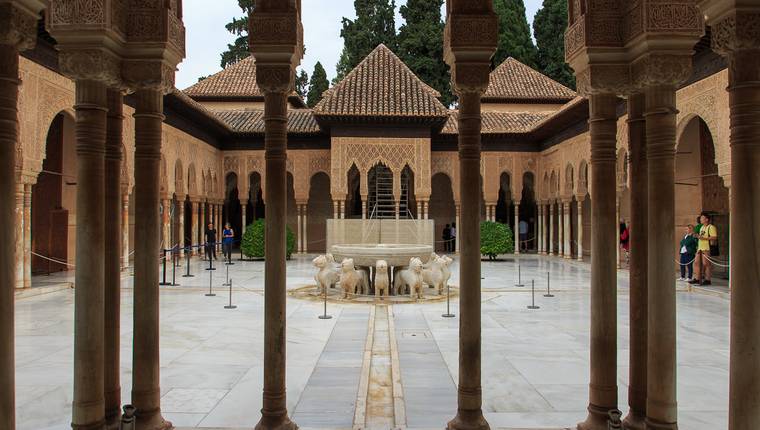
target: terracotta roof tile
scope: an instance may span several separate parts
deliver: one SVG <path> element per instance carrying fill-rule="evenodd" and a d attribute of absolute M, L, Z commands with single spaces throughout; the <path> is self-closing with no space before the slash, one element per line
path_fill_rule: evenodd
<path fill-rule="evenodd" d="M 447 109 L 437 98 L 441 95 L 419 79 L 389 48 L 381 44 L 373 51 L 337 85 L 324 93 L 324 97 L 314 109 L 315 114 L 321 116 L 405 117 L 446 117 Z"/>
<path fill-rule="evenodd" d="M 234 132 L 252 134 L 264 134 L 264 110 L 232 110 L 230 111 L 215 111 L 214 114 L 231 128 Z M 312 111 L 308 109 L 293 109 L 288 111 L 288 133 L 299 134 L 320 134 L 321 130 L 314 118 Z"/>
<path fill-rule="evenodd" d="M 489 86 L 483 97 L 483 101 L 511 101 L 564 103 L 573 99 L 577 94 L 572 90 L 511 57 L 506 60 L 491 73 Z"/>
<path fill-rule="evenodd" d="M 552 114 L 547 112 L 492 112 L 482 112 L 482 134 L 503 134 L 526 133 L 530 132 L 535 125 Z M 440 134 L 458 134 L 458 111 L 451 111 L 449 118 Z"/>
<path fill-rule="evenodd" d="M 191 86 L 184 90 L 186 94 L 194 98 L 199 97 L 264 97 L 256 82 L 256 70 L 254 58 L 252 55 L 229 66 L 223 70 Z"/>

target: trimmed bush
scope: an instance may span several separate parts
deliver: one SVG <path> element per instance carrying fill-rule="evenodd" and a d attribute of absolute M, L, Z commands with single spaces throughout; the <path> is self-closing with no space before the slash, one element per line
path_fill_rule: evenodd
<path fill-rule="evenodd" d="M 514 252 L 514 239 L 512 231 L 508 225 L 489 221 L 485 221 L 480 224 L 481 245 L 480 251 L 482 255 L 488 256 L 491 261 L 498 255 L 512 253 Z"/>
<path fill-rule="evenodd" d="M 241 244 L 243 254 L 249 258 L 265 258 L 265 222 L 263 218 L 255 221 L 247 227 L 242 239 Z M 296 241 L 295 236 L 290 228 L 286 226 L 287 236 L 286 256 L 289 259 L 294 250 Z"/>

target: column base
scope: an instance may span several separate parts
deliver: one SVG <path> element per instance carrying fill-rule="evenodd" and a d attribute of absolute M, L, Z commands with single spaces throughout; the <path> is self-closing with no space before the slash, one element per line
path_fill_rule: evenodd
<path fill-rule="evenodd" d="M 490 427 L 488 423 L 485 419 L 480 409 L 473 411 L 466 411 L 459 409 L 456 417 L 447 423 L 446 430 L 490 430 Z"/>
<path fill-rule="evenodd" d="M 268 417 L 262 416 L 261 420 L 257 423 L 254 430 L 298 430 L 298 426 L 293 422 L 290 419 L 287 415 L 277 417 Z"/>
<path fill-rule="evenodd" d="M 135 430 L 170 430 L 174 428 L 172 423 L 164 419 L 161 415 L 160 411 L 156 411 L 146 414 L 140 414 L 139 409 L 136 414 L 135 426 Z"/>
<path fill-rule="evenodd" d="M 577 430 L 609 430 L 609 420 L 608 409 L 594 405 L 589 405 L 587 409 L 589 413 L 585 421 L 578 424 L 577 426 Z M 610 407 L 609 410 L 616 408 L 614 407 Z"/>
<path fill-rule="evenodd" d="M 641 415 L 633 413 L 634 412 L 630 412 L 627 416 L 623 421 L 623 429 L 628 430 L 646 430 L 646 426 L 645 417 Z"/>
<path fill-rule="evenodd" d="M 663 423 L 655 420 L 651 418 L 647 417 L 645 420 L 647 430 L 678 430 L 678 426 L 677 423 Z"/>

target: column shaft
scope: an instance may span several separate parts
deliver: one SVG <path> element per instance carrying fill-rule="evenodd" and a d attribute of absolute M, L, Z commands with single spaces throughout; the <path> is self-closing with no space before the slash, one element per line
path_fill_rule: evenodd
<path fill-rule="evenodd" d="M 162 203 L 162 212 L 161 216 L 163 233 L 163 249 L 170 249 L 174 244 L 171 237 L 171 227 L 170 208 L 171 204 L 169 199 L 164 199 Z"/>
<path fill-rule="evenodd" d="M 548 254 L 553 257 L 554 254 L 555 233 L 554 222 L 554 204 L 550 202 L 549 207 L 549 233 Z"/>
<path fill-rule="evenodd" d="M 464 92 L 460 94 L 459 131 L 459 164 L 461 207 L 461 218 L 457 224 L 457 241 L 461 242 L 460 277 L 459 373 L 458 394 L 458 412 L 456 418 L 448 424 L 448 429 L 489 429 L 488 424 L 482 414 L 481 363 L 481 312 L 480 209 L 481 111 L 480 94 L 476 92 Z"/>
<path fill-rule="evenodd" d="M 303 253 L 302 230 L 302 212 L 301 205 L 297 205 L 297 253 Z"/>
<path fill-rule="evenodd" d="M 537 215 L 536 233 L 537 237 L 538 255 L 543 254 L 543 245 L 544 241 L 543 236 L 543 205 L 539 202 L 537 206 L 537 211 L 538 217 Z"/>
<path fill-rule="evenodd" d="M 0 201 L 4 202 L 0 207 L 0 242 L 6 246 L 0 246 L 0 386 L 4 387 L 0 392 L 0 428 L 15 429 L 15 372 L 14 307 L 16 279 L 16 249 L 6 244 L 17 243 L 17 231 L 16 208 L 10 203 L 16 201 L 16 147 L 19 135 L 18 110 L 18 89 L 20 82 L 18 75 L 18 49 L 14 46 L 0 45 Z"/>
<path fill-rule="evenodd" d="M 14 214 L 15 222 L 11 224 L 14 228 L 13 243 L 15 244 L 13 252 L 13 269 L 15 273 L 15 289 L 24 289 L 24 184 L 20 182 L 15 185 L 15 208 Z M 11 171 L 15 173 L 15 165 Z M 15 183 L 15 175 L 11 183 Z"/>
<path fill-rule="evenodd" d="M 654 86 L 646 89 L 646 124 L 648 191 L 648 283 L 652 287 L 647 289 L 648 302 L 647 397 L 647 428 L 658 429 L 677 429 L 676 373 L 676 296 L 673 261 L 675 261 L 674 235 L 675 223 L 675 183 L 676 105 L 675 88 L 668 86 Z"/>
<path fill-rule="evenodd" d="M 159 217 L 160 163 L 162 139 L 163 97 L 160 91 L 152 89 L 141 89 L 136 92 L 135 127 L 135 173 L 135 195 L 136 213 L 140 214 L 135 221 L 134 319 L 132 401 L 137 410 L 137 430 L 154 430 L 171 428 L 171 423 L 165 421 L 161 415 L 160 406 L 159 307 L 159 261 L 157 257 L 159 246 Z M 168 219 L 168 206 L 165 210 L 164 219 Z"/>
<path fill-rule="evenodd" d="M 747 430 L 760 428 L 760 368 L 756 365 L 760 360 L 760 320 L 757 315 L 760 298 L 757 287 L 760 283 L 760 227 L 756 222 L 760 214 L 760 70 L 758 66 L 759 54 L 755 49 L 732 53 L 729 80 L 729 101 L 731 109 L 731 213 L 730 244 L 731 266 L 730 271 L 732 296 L 731 301 L 729 426 L 730 430 Z"/>
<path fill-rule="evenodd" d="M 579 198 L 577 201 L 577 212 L 578 216 L 577 225 L 577 261 L 583 261 L 583 203 L 583 199 Z"/>
<path fill-rule="evenodd" d="M 646 131 L 643 113 L 645 106 L 644 94 L 634 94 L 628 98 L 628 121 L 630 173 L 631 188 L 630 193 L 630 261 L 629 274 L 630 296 L 630 311 L 629 386 L 628 393 L 629 413 L 625 420 L 630 429 L 645 429 L 644 421 L 646 414 L 647 386 L 647 267 L 648 220 L 647 205 L 648 192 L 647 188 Z"/>
<path fill-rule="evenodd" d="M 126 192 L 122 194 L 121 211 L 122 209 L 121 216 L 122 238 L 122 268 L 127 268 L 129 265 L 130 250 L 129 249 L 129 196 Z"/>
<path fill-rule="evenodd" d="M 461 204 L 457 204 L 456 207 L 455 223 L 457 227 L 457 233 L 455 239 L 454 237 L 455 247 L 455 251 L 458 255 L 460 252 L 460 246 L 461 242 L 459 238 L 460 234 L 458 229 L 459 229 L 461 214 Z"/>
<path fill-rule="evenodd" d="M 118 427 L 121 407 L 120 364 L 120 305 L 122 214 L 121 177 L 123 122 L 123 99 L 119 90 L 108 90 L 107 134 L 106 138 L 104 196 L 105 194 L 105 278 L 104 282 L 105 292 L 105 351 L 104 372 L 105 418 L 109 428 Z"/>
<path fill-rule="evenodd" d="M 616 231 L 615 213 L 616 115 L 617 98 L 611 94 L 591 95 L 589 124 L 591 141 L 592 197 L 594 204 L 592 208 L 592 243 L 590 323 L 590 376 L 588 416 L 585 422 L 579 424 L 579 430 L 607 430 L 608 410 L 617 409 L 618 404 L 617 391 L 617 294 L 615 256 L 613 248 L 617 246 L 616 241 L 611 241 Z"/>
<path fill-rule="evenodd" d="M 567 201 L 563 203 L 564 221 L 564 258 L 570 259 L 572 254 L 571 241 L 571 227 L 570 216 L 571 202 Z"/>
<path fill-rule="evenodd" d="M 177 213 L 177 221 L 178 219 L 177 232 L 178 230 L 176 241 L 178 245 L 178 255 L 180 258 L 184 256 L 185 239 L 185 235 L 184 204 L 185 203 L 184 198 L 178 198 L 177 203 L 175 210 Z"/>
<path fill-rule="evenodd" d="M 286 251 L 287 181 L 286 163 L 287 153 L 287 100 L 285 92 L 265 92 L 265 133 L 266 193 L 268 197 L 266 205 L 266 236 L 273 240 L 267 240 L 265 246 L 265 292 L 264 351 L 264 377 L 262 417 L 256 429 L 276 429 L 297 428 L 288 418 L 286 398 Z"/>
<path fill-rule="evenodd" d="M 72 410 L 72 428 L 77 429 L 101 429 L 104 424 L 104 283 L 105 244 L 104 209 L 104 159 L 106 139 L 107 104 L 106 87 L 103 83 L 92 81 L 76 81 L 76 146 L 77 160 L 76 237 L 74 375 L 74 394 Z"/>
<path fill-rule="evenodd" d="M 31 229 L 31 216 L 32 194 L 32 184 L 24 184 L 23 213 L 23 231 L 24 235 L 23 246 L 23 288 L 32 288 L 31 259 L 32 246 Z"/>
<path fill-rule="evenodd" d="M 304 205 L 303 208 L 303 241 L 304 253 L 308 253 L 309 252 L 308 247 L 308 220 L 307 216 L 308 212 L 308 205 Z"/>
<path fill-rule="evenodd" d="M 519 202 L 515 202 L 514 209 L 515 207 L 514 218 L 514 223 L 515 227 L 513 232 L 514 238 L 514 244 L 515 254 L 520 254 L 520 247 L 521 243 L 520 243 L 519 218 L 519 209 L 520 205 Z"/>
<path fill-rule="evenodd" d="M 199 211 L 199 205 L 198 201 L 193 201 L 191 204 L 192 217 L 191 222 L 192 229 L 191 236 L 191 245 L 194 246 L 192 253 L 192 255 L 198 255 L 201 253 L 198 247 L 200 243 L 199 234 L 199 224 L 200 220 Z"/>

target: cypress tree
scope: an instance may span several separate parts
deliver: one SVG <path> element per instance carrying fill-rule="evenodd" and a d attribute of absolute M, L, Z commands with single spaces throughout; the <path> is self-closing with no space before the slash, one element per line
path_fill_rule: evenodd
<path fill-rule="evenodd" d="M 408 0 L 406 4 L 400 7 L 400 13 L 406 22 L 400 28 L 398 36 L 398 54 L 401 60 L 423 81 L 441 93 L 442 102 L 446 105 L 450 105 L 454 100 L 450 85 L 450 79 L 449 70 L 443 59 L 443 35 L 444 25 L 441 15 L 441 7 L 444 0 Z"/>
<path fill-rule="evenodd" d="M 537 13 L 534 19 L 534 34 L 538 50 L 537 60 L 538 66 L 543 73 L 555 80 L 571 88 L 575 88 L 575 80 L 572 70 L 565 62 L 564 33 L 567 27 L 567 5 L 566 0 L 544 0 L 542 7 Z"/>
<path fill-rule="evenodd" d="M 494 0 L 494 9 L 498 16 L 499 24 L 499 34 L 497 50 L 492 60 L 494 67 L 500 65 L 507 57 L 512 57 L 525 64 L 531 67 L 536 67 L 536 61 L 537 51 L 531 38 L 531 32 L 527 20 L 525 6 L 523 0 Z"/>
<path fill-rule="evenodd" d="M 381 43 L 395 51 L 396 45 L 395 18 L 395 0 L 355 0 L 354 5 L 357 18 L 353 20 L 343 17 L 341 35 L 344 40 L 344 47 L 336 67 L 337 75 L 334 82 L 338 82 L 360 62 L 365 57 Z"/>
<path fill-rule="evenodd" d="M 226 29 L 237 37 L 233 44 L 228 44 L 228 49 L 221 54 L 221 67 L 224 68 L 241 60 L 248 57 L 250 55 L 248 39 L 248 14 L 253 10 L 255 0 L 238 0 L 239 7 L 243 10 L 244 16 L 240 18 L 233 18 L 232 22 L 225 25 Z"/>
<path fill-rule="evenodd" d="M 307 93 L 308 89 L 309 80 L 308 75 L 304 70 L 300 70 L 300 73 L 296 73 L 295 84 L 295 91 L 301 98 L 305 98 Z"/>
<path fill-rule="evenodd" d="M 307 101 L 307 105 L 312 108 L 321 101 L 323 92 L 329 88 L 329 84 L 325 70 L 320 62 L 316 62 L 309 84 L 309 87 Z"/>

